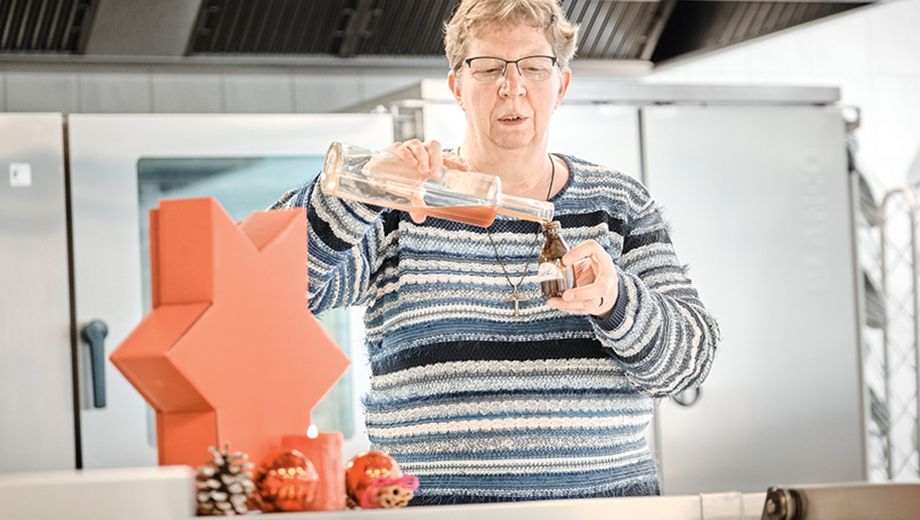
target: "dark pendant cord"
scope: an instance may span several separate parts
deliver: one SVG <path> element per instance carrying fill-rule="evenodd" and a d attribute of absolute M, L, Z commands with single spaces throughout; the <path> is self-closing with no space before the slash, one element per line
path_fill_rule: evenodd
<path fill-rule="evenodd" d="M 526 265 L 520 279 L 517 284 L 514 284 L 506 267 L 504 260 L 499 253 L 497 246 L 488 228 L 486 228 L 486 233 L 488 237 L 496 258 L 500 266 L 507 281 L 512 288 L 512 297 L 514 308 L 515 316 L 519 316 L 519 308 L 520 296 L 518 292 L 520 286 L 523 282 L 530 268 L 530 262 Z M 551 197 L 556 173 L 555 162 L 550 154 L 548 154 L 551 164 L 551 172 L 550 181 L 546 197 L 547 201 Z M 536 250 L 542 230 L 542 225 L 537 233 L 531 248 L 531 257 L 536 256 Z"/>

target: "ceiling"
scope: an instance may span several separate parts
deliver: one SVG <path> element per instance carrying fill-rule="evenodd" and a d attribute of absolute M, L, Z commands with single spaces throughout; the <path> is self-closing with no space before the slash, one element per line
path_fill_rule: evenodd
<path fill-rule="evenodd" d="M 226 63 L 240 62 L 303 63 L 317 62 L 347 64 L 362 58 L 403 63 L 442 61 L 441 27 L 460 0 L 0 0 L 0 58 L 51 56 L 117 61 L 206 61 L 210 58 Z M 605 62 L 643 61 L 658 64 L 708 52 L 874 3 L 870 1 L 779 1 L 769 2 L 686 0 L 615 1 L 611 0 L 562 0 L 562 6 L 568 17 L 581 25 L 578 59 Z"/>

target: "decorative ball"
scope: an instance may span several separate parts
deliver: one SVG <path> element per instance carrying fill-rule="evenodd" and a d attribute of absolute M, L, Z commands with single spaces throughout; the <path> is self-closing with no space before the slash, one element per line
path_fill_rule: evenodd
<path fill-rule="evenodd" d="M 279 449 L 266 455 L 260 465 L 255 481 L 258 496 L 260 500 L 260 508 L 264 511 L 305 511 L 313 499 L 318 482 L 318 475 L 312 462 L 299 451 L 295 449 Z"/>
<path fill-rule="evenodd" d="M 362 504 L 362 498 L 375 479 L 382 478 L 400 478 L 403 474 L 397 462 L 387 454 L 381 451 L 370 451 L 357 454 L 345 466 L 346 494 L 351 501 L 356 504 Z"/>

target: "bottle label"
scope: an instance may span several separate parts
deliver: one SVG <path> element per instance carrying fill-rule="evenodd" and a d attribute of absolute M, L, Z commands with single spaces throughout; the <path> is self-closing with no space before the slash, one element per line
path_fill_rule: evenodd
<path fill-rule="evenodd" d="M 557 264 L 553 262 L 544 262 L 539 265 L 537 277 L 539 282 L 549 281 L 561 279 L 564 279 L 563 272 Z"/>
<path fill-rule="evenodd" d="M 554 262 L 544 262 L 539 265 L 537 276 L 539 282 L 544 282 L 548 281 L 559 280 L 563 282 L 566 289 L 574 287 L 574 271 L 571 266 L 565 267 L 561 265 L 561 262 L 558 261 Z"/>
<path fill-rule="evenodd" d="M 562 266 L 559 260 L 552 262 L 544 262 L 540 264 L 538 271 L 538 278 L 543 296 L 547 298 L 561 297 L 564 291 L 574 286 L 574 272 L 572 268 Z"/>

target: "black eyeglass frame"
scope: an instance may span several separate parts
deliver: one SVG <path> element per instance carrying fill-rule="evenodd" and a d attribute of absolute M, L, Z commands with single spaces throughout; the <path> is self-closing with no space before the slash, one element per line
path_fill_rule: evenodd
<path fill-rule="evenodd" d="M 548 55 L 528 55 L 515 60 L 507 60 L 499 57 L 489 56 L 477 56 L 465 59 L 463 62 L 467 67 L 472 68 L 471 63 L 476 60 L 481 59 L 490 59 L 502 61 L 504 64 L 500 73 L 496 78 L 504 76 L 507 71 L 507 66 L 510 64 L 514 64 L 518 72 L 521 77 L 526 77 L 520 67 L 519 62 L 532 58 L 547 58 L 551 60 L 551 66 L 553 67 L 557 65 L 558 59 L 557 57 Z"/>

